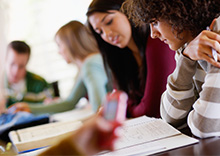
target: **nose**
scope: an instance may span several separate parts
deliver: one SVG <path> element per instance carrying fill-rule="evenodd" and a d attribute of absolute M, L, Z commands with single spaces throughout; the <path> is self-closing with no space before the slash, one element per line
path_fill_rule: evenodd
<path fill-rule="evenodd" d="M 159 34 L 155 27 L 151 24 L 150 23 L 150 27 L 151 35 L 150 33 L 151 37 L 151 38 L 155 39 L 159 37 Z"/>
<path fill-rule="evenodd" d="M 15 65 L 12 67 L 12 75 L 15 75 L 13 76 L 18 75 L 19 71 L 19 66 Z"/>
<path fill-rule="evenodd" d="M 60 49 L 58 50 L 58 54 L 60 54 L 61 56 L 62 53 Z"/>
<path fill-rule="evenodd" d="M 105 28 L 101 31 L 103 31 L 103 38 L 104 36 L 105 40 L 110 41 L 112 41 L 113 37 L 112 35 L 112 31 L 109 29 Z"/>

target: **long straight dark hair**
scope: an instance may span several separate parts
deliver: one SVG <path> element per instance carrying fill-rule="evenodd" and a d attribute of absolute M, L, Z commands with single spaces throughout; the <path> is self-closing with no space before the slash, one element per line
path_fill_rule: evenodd
<path fill-rule="evenodd" d="M 135 27 L 135 25 L 131 23 L 132 32 L 132 36 L 139 50 L 142 60 L 141 68 L 139 68 L 135 58 L 132 52 L 128 47 L 122 48 L 117 47 L 110 44 L 104 41 L 99 34 L 96 33 L 88 21 L 88 24 L 96 39 L 102 56 L 104 61 L 105 68 L 108 75 L 108 77 L 112 77 L 115 84 L 117 85 L 118 89 L 125 91 L 128 95 L 131 100 L 136 104 L 138 104 L 143 96 L 145 87 L 146 76 L 147 72 L 145 51 L 146 47 L 147 39 L 149 35 L 149 29 L 148 25 L 144 25 L 141 27 Z M 94 13 L 99 12 L 108 13 L 109 10 L 115 10 L 119 11 L 124 0 L 93 0 L 88 9 L 87 16 L 88 17 Z"/>

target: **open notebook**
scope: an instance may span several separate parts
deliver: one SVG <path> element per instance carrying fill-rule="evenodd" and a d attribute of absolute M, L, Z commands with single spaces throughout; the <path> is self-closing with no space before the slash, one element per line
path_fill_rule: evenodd
<path fill-rule="evenodd" d="M 119 156 L 142 155 L 149 155 L 161 152 L 180 147 L 200 142 L 198 140 L 185 135 L 161 119 L 150 118 L 145 116 L 144 116 L 126 121 L 124 125 L 118 132 L 120 136 L 120 138 L 116 141 L 115 148 L 116 150 L 113 152 L 103 152 L 98 154 L 98 155 L 107 156 L 116 156 L 121 155 Z"/>
<path fill-rule="evenodd" d="M 38 149 L 44 147 L 51 146 L 56 143 L 59 139 L 61 139 L 70 135 L 82 125 L 82 121 L 66 121 L 64 122 L 60 122 L 50 123 L 38 126 L 28 128 L 20 129 L 15 131 L 11 131 L 9 134 L 10 139 L 13 144 L 16 148 L 18 153 L 21 153 L 25 151 L 30 150 Z"/>
<path fill-rule="evenodd" d="M 198 140 L 185 135 L 171 126 L 167 123 L 160 119 L 151 118 L 144 116 L 140 117 L 125 121 L 125 122 L 122 128 L 118 130 L 119 135 L 119 139 L 115 143 L 115 152 L 104 151 L 96 155 L 103 156 L 127 156 L 150 155 L 169 150 L 189 145 L 194 144 L 199 142 Z M 46 149 L 40 150 L 20 155 L 22 156 L 37 155 Z"/>

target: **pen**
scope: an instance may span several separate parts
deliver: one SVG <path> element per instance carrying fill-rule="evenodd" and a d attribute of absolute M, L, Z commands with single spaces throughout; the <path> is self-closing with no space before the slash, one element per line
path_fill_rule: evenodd
<path fill-rule="evenodd" d="M 20 154 L 34 151 L 48 147 L 50 146 L 44 146 L 42 147 L 36 148 L 23 151 L 17 153 Z"/>
<path fill-rule="evenodd" d="M 217 51 L 216 50 L 212 48 L 212 55 L 215 61 L 218 62 L 217 53 Z M 211 31 L 209 27 L 205 28 L 210 31 Z"/>
<path fill-rule="evenodd" d="M 0 153 L 4 153 L 5 152 L 5 148 L 4 147 L 0 145 Z"/>

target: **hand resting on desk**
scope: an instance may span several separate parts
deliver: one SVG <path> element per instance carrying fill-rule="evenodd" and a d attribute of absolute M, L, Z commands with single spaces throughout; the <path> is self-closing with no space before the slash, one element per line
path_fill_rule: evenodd
<path fill-rule="evenodd" d="M 7 111 L 12 113 L 16 113 L 20 111 L 31 112 L 29 107 L 27 103 L 23 102 L 19 102 L 17 103 L 16 103 L 10 106 Z"/>

